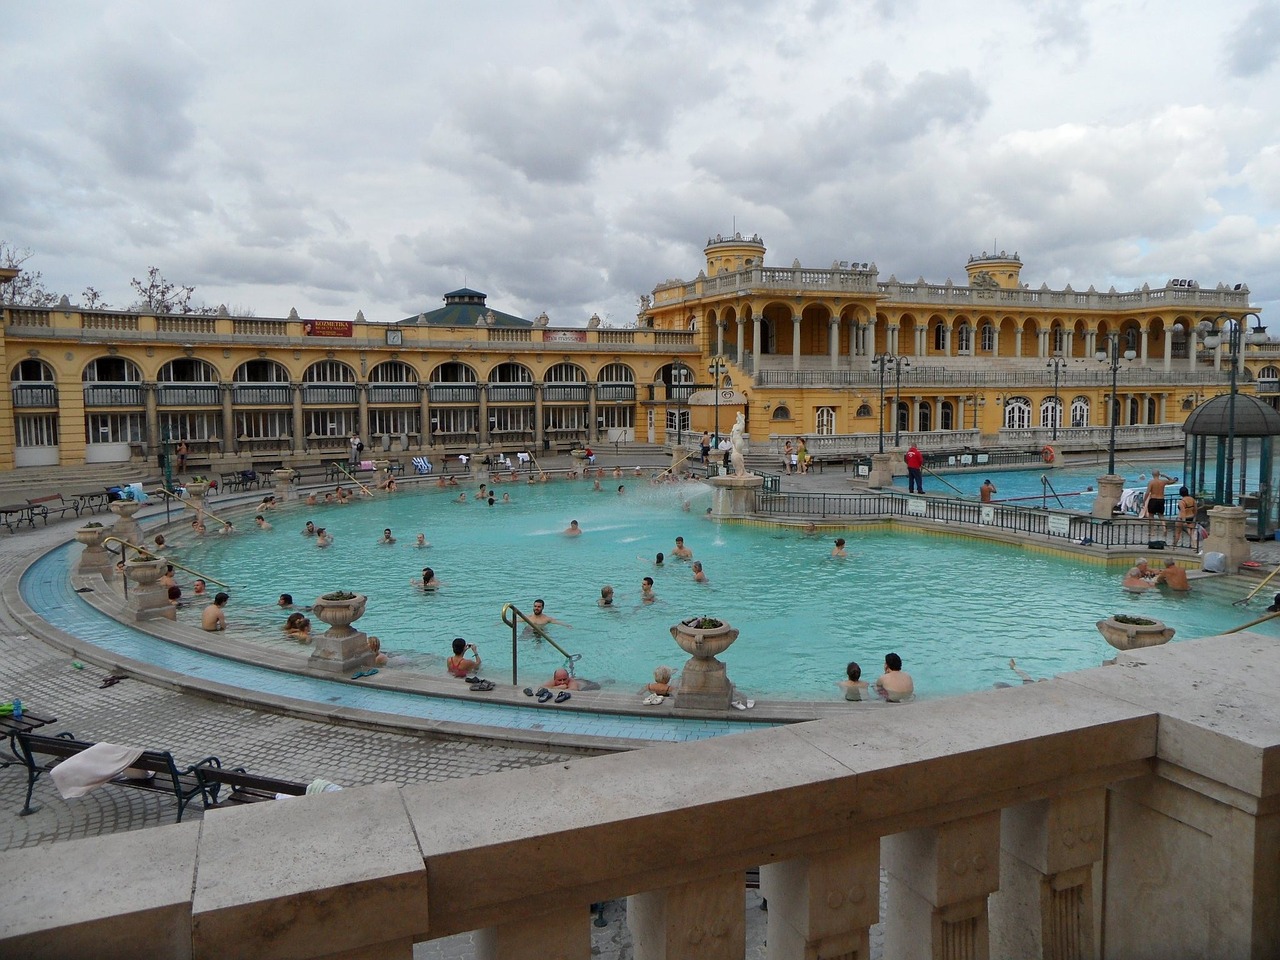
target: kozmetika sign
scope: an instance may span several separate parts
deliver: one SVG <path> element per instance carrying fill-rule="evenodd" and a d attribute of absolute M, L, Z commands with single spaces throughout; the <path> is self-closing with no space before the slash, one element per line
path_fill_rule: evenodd
<path fill-rule="evenodd" d="M 303 324 L 303 331 L 305 336 L 325 337 L 352 337 L 354 332 L 354 321 L 314 320 L 305 320 Z"/>

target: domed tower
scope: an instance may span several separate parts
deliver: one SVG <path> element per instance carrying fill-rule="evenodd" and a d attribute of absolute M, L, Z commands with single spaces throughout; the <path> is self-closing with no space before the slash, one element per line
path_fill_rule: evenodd
<path fill-rule="evenodd" d="M 1017 289 L 1021 288 L 1020 275 L 1022 264 L 1017 252 L 1011 255 L 1002 250 L 997 254 L 988 254 L 985 250 L 980 256 L 970 256 L 966 268 L 970 287 L 995 287 L 1005 289 Z"/>
<path fill-rule="evenodd" d="M 738 232 L 731 237 L 718 236 L 709 239 L 704 249 L 707 264 L 706 276 L 713 277 L 720 273 L 730 273 L 763 265 L 766 248 L 758 234 L 746 239 Z"/>

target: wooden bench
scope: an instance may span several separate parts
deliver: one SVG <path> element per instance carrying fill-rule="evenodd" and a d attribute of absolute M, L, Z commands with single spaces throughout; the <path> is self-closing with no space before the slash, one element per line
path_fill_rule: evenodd
<path fill-rule="evenodd" d="M 186 807 L 194 798 L 204 796 L 201 783 L 195 772 L 195 766 L 180 769 L 169 751 L 145 751 L 129 768 L 152 774 L 147 779 L 132 779 L 121 776 L 109 781 L 111 784 L 170 795 L 178 802 L 178 822 L 180 822 Z M 69 733 L 50 736 L 33 733 L 18 732 L 16 736 L 18 757 L 27 768 L 28 783 L 25 802 L 19 815 L 26 816 L 36 811 L 30 804 L 34 787 L 41 775 L 51 770 L 59 763 L 88 749 L 93 743 L 77 740 Z M 202 763 L 216 762 L 216 758 L 206 758 Z"/>
<path fill-rule="evenodd" d="M 47 526 L 49 513 L 56 511 L 61 518 L 68 512 L 72 512 L 78 517 L 83 507 L 78 499 L 68 499 L 59 493 L 36 498 L 28 498 L 27 502 L 32 508 L 33 518 L 39 516 Z"/>
<path fill-rule="evenodd" d="M 219 476 L 219 490 L 224 491 L 234 491 L 240 489 L 242 485 L 242 475 L 238 472 L 222 472 Z"/>
<path fill-rule="evenodd" d="M 249 773 L 243 768 L 223 768 L 216 758 L 211 757 L 195 765 L 195 773 L 203 788 L 203 802 L 206 809 L 244 804 L 276 799 L 278 795 L 302 796 L 306 794 L 307 784 Z M 219 796 L 223 787 L 228 788 L 227 792 Z"/>

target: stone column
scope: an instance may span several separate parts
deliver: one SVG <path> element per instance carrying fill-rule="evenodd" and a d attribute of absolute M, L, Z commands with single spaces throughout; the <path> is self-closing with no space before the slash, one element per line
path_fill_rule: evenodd
<path fill-rule="evenodd" d="M 740 316 L 736 319 L 737 329 L 737 336 L 736 341 L 737 353 L 736 362 L 745 367 L 744 359 L 745 345 L 745 318 Z"/>
<path fill-rule="evenodd" d="M 761 866 L 761 893 L 769 902 L 766 960 L 787 960 L 804 957 L 836 958 L 841 957 L 865 958 L 870 956 L 869 927 L 879 921 L 879 841 L 869 840 L 848 849 Z"/>
<path fill-rule="evenodd" d="M 597 405 L 597 393 L 598 383 L 594 381 L 588 381 L 588 428 L 587 432 L 591 445 L 599 445 L 601 441 L 599 431 Z"/>
<path fill-rule="evenodd" d="M 713 877 L 630 896 L 627 905 L 627 921 L 632 937 L 635 960 L 681 960 L 695 957 L 699 960 L 741 960 L 745 952 L 745 907 L 742 872 L 735 870 Z"/>
<path fill-rule="evenodd" d="M 792 366 L 793 370 L 799 370 L 800 362 L 801 317 L 793 313 L 791 318 L 793 327 L 792 336 Z"/>
<path fill-rule="evenodd" d="M 580 904 L 553 912 L 520 919 L 477 931 L 474 942 L 476 960 L 549 960 L 556 958 L 587 960 L 593 955 L 589 922 L 590 912 Z"/>
<path fill-rule="evenodd" d="M 1000 844 L 1000 813 L 996 811 L 887 837 L 882 842 L 888 885 L 885 943 L 885 955 L 904 960 L 933 960 L 937 958 L 968 958 L 982 960 L 990 956 L 987 897 L 999 888 Z"/>
<path fill-rule="evenodd" d="M 224 457 L 229 453 L 233 453 L 236 449 L 236 436 L 233 402 L 234 386 L 231 382 L 220 382 L 222 406 L 222 440 L 223 444 L 222 453 Z"/>
<path fill-rule="evenodd" d="M 716 355 L 723 355 L 724 351 L 724 337 L 725 321 L 718 318 L 716 322 Z"/>
<path fill-rule="evenodd" d="M 1109 474 L 1098 477 L 1098 490 L 1091 513 L 1093 517 L 1104 519 L 1110 519 L 1119 502 L 1123 487 L 1124 477 L 1117 475 Z"/>
<path fill-rule="evenodd" d="M 754 375 L 758 373 L 760 364 L 762 332 L 762 317 L 756 317 L 753 321 L 753 361 L 751 367 L 751 373 Z"/>
<path fill-rule="evenodd" d="M 431 412 L 429 404 L 430 388 L 428 384 L 419 384 L 420 396 L 419 400 L 420 412 L 419 435 L 418 449 L 422 448 L 433 441 L 430 416 Z"/>
<path fill-rule="evenodd" d="M 356 386 L 358 406 L 358 433 L 366 442 L 366 448 L 372 451 L 372 440 L 369 431 L 368 382 L 357 382 Z"/>
<path fill-rule="evenodd" d="M 1149 333 L 1147 329 L 1143 327 L 1140 334 L 1140 340 L 1139 361 L 1143 367 L 1147 365 L 1149 350 Z"/>
<path fill-rule="evenodd" d="M 302 390 L 302 384 L 299 380 L 291 383 L 292 412 L 292 439 L 291 450 L 296 455 L 302 454 L 309 435 L 306 427 L 303 409 Z"/>
<path fill-rule="evenodd" d="M 868 480 L 868 485 L 873 488 L 886 487 L 891 487 L 893 482 L 892 457 L 889 453 L 876 453 L 871 456 L 872 465 Z"/>
<path fill-rule="evenodd" d="M 536 458 L 542 455 L 544 449 L 545 431 L 543 415 L 543 409 L 544 405 L 543 394 L 545 383 L 541 381 L 534 381 L 534 449 L 531 454 Z"/>
<path fill-rule="evenodd" d="M 839 352 L 841 325 L 839 316 L 834 315 L 830 318 L 829 325 L 829 349 L 830 365 L 832 370 L 837 370 L 839 367 Z"/>
<path fill-rule="evenodd" d="M 484 446 L 489 446 L 491 434 L 488 413 L 488 384 L 482 383 L 478 385 L 479 409 L 478 415 L 479 419 L 478 429 L 479 433 L 479 445 Z"/>
<path fill-rule="evenodd" d="M 1096 788 L 1011 807 L 1002 812 L 1001 833 L 1000 888 L 990 900 L 992 953 L 997 956 L 1051 957 L 1066 960 L 1089 960 L 1096 956 L 1095 937 L 1100 889 L 1095 889 L 1095 866 L 1102 861 L 1106 819 L 1106 789 Z"/>
<path fill-rule="evenodd" d="M 162 440 L 159 429 L 157 395 L 157 383 L 149 381 L 144 381 L 141 386 L 144 402 L 146 438 L 145 450 L 148 458 L 161 449 L 162 445 Z"/>
<path fill-rule="evenodd" d="M 1164 339 L 1163 362 L 1162 367 L 1165 372 L 1172 370 L 1172 329 L 1166 329 L 1164 332 Z"/>
<path fill-rule="evenodd" d="M 1226 572 L 1234 574 L 1240 564 L 1250 559 L 1251 551 L 1249 543 L 1245 538 L 1246 518 L 1244 508 L 1237 506 L 1216 506 L 1208 511 L 1210 534 L 1201 544 L 1204 555 L 1214 552 L 1222 553 L 1226 559 Z"/>

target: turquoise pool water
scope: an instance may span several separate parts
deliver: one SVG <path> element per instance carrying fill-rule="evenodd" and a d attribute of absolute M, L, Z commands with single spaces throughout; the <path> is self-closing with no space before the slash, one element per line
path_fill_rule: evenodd
<path fill-rule="evenodd" d="M 1027 469 L 956 473 L 935 470 L 935 476 L 925 475 L 925 491 L 976 500 L 983 480 L 990 478 L 997 488 L 996 501 L 1034 507 L 1047 506 L 1051 509 L 1091 510 L 1099 477 L 1107 472 L 1105 461 L 1101 464 L 1075 465 L 1053 469 L 1046 466 Z M 1152 461 L 1148 462 L 1117 462 L 1117 472 L 1125 478 L 1125 488 L 1144 488 L 1154 469 L 1159 469 L 1164 475 L 1181 477 L 1181 461 Z M 907 477 L 895 478 L 894 488 L 906 492 Z M 1177 486 L 1168 490 L 1171 497 L 1176 495 Z"/>
<path fill-rule="evenodd" d="M 285 617 L 273 604 L 282 591 L 304 602 L 341 587 L 369 594 L 368 612 L 359 624 L 407 667 L 440 672 L 455 635 L 479 644 L 487 676 L 510 681 L 511 633 L 499 620 L 506 601 L 530 612 L 535 597 L 547 600 L 547 613 L 573 626 L 550 628 L 558 644 L 582 657 L 577 674 L 623 692 L 639 690 L 659 663 L 678 667 L 685 659 L 668 632 L 677 620 L 701 613 L 726 619 L 742 633 L 724 657 L 731 679 L 752 695 L 805 699 L 831 698 L 847 661 L 856 660 L 875 677 L 887 651 L 900 653 L 922 696 L 956 694 L 1011 680 L 1010 657 L 1038 677 L 1094 665 L 1113 653 L 1096 632 L 1093 622 L 1112 613 L 1140 613 L 1169 621 L 1182 639 L 1218 633 L 1251 617 L 1230 603 L 1242 595 L 1238 582 L 1215 581 L 1182 598 L 1124 593 L 1119 571 L 971 540 L 893 532 L 848 532 L 848 560 L 830 558 L 833 533 L 811 538 L 790 529 L 711 523 L 702 516 L 711 499 L 702 484 L 654 487 L 628 480 L 624 497 L 614 493 L 618 480 L 593 493 L 590 484 L 500 485 L 513 504 L 453 503 L 460 489 L 410 491 L 344 506 L 291 506 L 270 516 L 274 529 L 264 533 L 241 518 L 236 537 L 176 538 L 175 559 L 234 584 L 228 612 L 233 632 L 266 644 L 285 644 L 278 630 Z M 548 644 L 519 640 L 521 684 L 545 680 L 563 660 Z M 688 563 L 669 559 L 675 536 L 683 536 L 710 580 L 695 584 Z M 299 532 L 308 518 L 334 532 L 335 546 L 322 551 Z M 414 586 L 428 564 L 444 585 L 425 595 Z M 606 582 L 617 590 L 614 607 L 602 610 L 596 602 Z M 641 603 L 641 578 L 653 576 L 657 602 Z M 399 539 L 393 547 L 376 544 L 387 525 Z M 585 533 L 574 539 L 561 533 L 575 518 Z M 418 531 L 433 544 L 424 551 L 411 546 Z M 652 563 L 658 550 L 669 556 L 662 568 Z"/>

